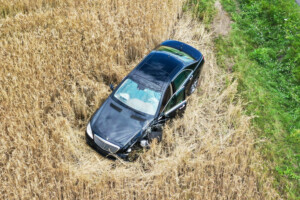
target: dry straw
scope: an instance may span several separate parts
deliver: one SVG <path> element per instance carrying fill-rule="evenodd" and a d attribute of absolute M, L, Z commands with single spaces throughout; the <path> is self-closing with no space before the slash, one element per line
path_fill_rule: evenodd
<path fill-rule="evenodd" d="M 270 179 L 264 178 L 264 186 L 259 185 L 260 158 L 253 153 L 253 141 L 249 127 L 249 118 L 244 116 L 236 93 L 237 83 L 231 81 L 231 76 L 225 73 L 216 66 L 211 32 L 207 32 L 200 24 L 186 15 L 174 26 L 181 14 L 182 2 L 173 0 L 132 1 L 110 0 L 105 1 L 53 0 L 20 1 L 2 0 L 0 6 L 3 14 L 0 20 L 0 180 L 0 199 L 135 199 L 201 199 L 255 199 L 276 197 L 270 186 Z M 166 126 L 162 143 L 153 145 L 150 151 L 142 153 L 135 163 L 114 162 L 100 156 L 85 144 L 84 130 L 90 116 L 109 95 L 108 82 L 118 83 L 135 65 L 145 55 L 156 45 L 169 37 L 184 41 L 203 51 L 206 61 L 199 91 L 190 98 L 185 116 Z M 233 84 L 226 85 L 226 80 Z"/>

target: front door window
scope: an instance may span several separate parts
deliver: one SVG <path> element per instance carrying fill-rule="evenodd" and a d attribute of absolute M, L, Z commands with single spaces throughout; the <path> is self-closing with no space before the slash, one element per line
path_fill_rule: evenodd
<path fill-rule="evenodd" d="M 179 91 L 175 93 L 177 94 L 173 95 L 173 96 L 170 100 L 165 108 L 164 112 L 166 113 L 177 107 L 179 104 L 185 100 L 185 95 L 184 88 L 183 88 Z"/>

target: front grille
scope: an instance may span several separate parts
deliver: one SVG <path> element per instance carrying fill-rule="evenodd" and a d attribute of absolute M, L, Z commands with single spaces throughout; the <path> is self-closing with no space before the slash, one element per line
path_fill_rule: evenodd
<path fill-rule="evenodd" d="M 121 148 L 107 141 L 96 135 L 94 135 L 94 140 L 97 145 L 102 149 L 108 152 L 113 153 L 115 153 Z"/>

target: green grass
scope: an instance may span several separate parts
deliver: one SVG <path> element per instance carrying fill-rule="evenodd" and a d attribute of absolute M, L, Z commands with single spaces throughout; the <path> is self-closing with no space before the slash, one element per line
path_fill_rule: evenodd
<path fill-rule="evenodd" d="M 270 161 L 270 172 L 276 177 L 275 185 L 282 194 L 290 199 L 296 199 L 300 196 L 299 192 L 300 184 L 300 113 L 300 29 L 300 7 L 292 0 L 287 1 L 275 0 L 221 0 L 224 9 L 229 12 L 234 21 L 231 33 L 228 37 L 215 39 L 218 53 L 218 64 L 226 68 L 228 61 L 233 62 L 235 75 L 239 81 L 239 91 L 245 101 L 249 102 L 245 108 L 249 115 L 254 115 L 253 124 L 258 133 L 258 139 L 264 139 L 257 146 L 266 160 Z"/>
<path fill-rule="evenodd" d="M 206 24 L 207 28 L 209 28 L 209 26 L 212 22 L 216 13 L 216 10 L 214 6 L 215 0 L 188 0 L 184 5 L 183 9 L 184 11 L 189 10 L 191 10 L 194 16 L 194 17 L 199 19 Z"/>

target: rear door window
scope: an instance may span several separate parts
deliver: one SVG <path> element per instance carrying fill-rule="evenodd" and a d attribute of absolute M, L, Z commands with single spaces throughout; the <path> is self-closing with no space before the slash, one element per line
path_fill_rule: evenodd
<path fill-rule="evenodd" d="M 190 75 L 192 71 L 190 70 L 186 70 L 182 71 L 174 80 L 173 83 L 174 91 L 177 91 L 182 85 L 189 76 Z"/>

